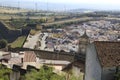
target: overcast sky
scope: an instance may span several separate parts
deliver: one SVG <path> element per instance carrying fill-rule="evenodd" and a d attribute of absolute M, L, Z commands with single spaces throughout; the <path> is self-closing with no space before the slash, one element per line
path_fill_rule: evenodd
<path fill-rule="evenodd" d="M 17 0 L 20 1 L 40 1 L 45 2 L 58 3 L 64 3 L 69 4 L 67 3 L 74 4 L 79 4 L 84 3 L 88 3 L 91 4 L 89 3 L 94 4 L 92 3 L 97 4 L 114 4 L 112 5 L 120 4 L 120 0 Z"/>
<path fill-rule="evenodd" d="M 0 4 L 7 4 L 7 5 L 11 4 L 12 6 L 17 5 L 17 2 L 20 2 L 21 3 L 21 7 L 24 7 L 22 5 L 29 7 L 33 4 L 29 5 L 31 3 L 36 3 L 34 2 L 38 3 L 40 7 L 43 7 L 42 8 L 46 6 L 45 4 L 41 4 L 39 3 L 43 3 L 41 2 L 46 3 L 48 2 L 49 3 L 49 7 L 52 8 L 59 8 L 64 5 L 68 8 L 77 8 L 75 9 L 80 8 L 84 9 L 83 8 L 87 9 L 85 8 L 90 9 L 98 9 L 102 10 L 100 9 L 107 10 L 120 10 L 120 0 L 0 0 Z M 41 6 L 40 6 L 41 5 L 43 6 Z M 53 7 L 50 7 L 51 6 Z"/>

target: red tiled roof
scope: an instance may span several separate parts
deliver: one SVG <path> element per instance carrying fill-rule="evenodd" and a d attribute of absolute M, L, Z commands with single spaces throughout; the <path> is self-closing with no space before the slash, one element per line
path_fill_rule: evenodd
<path fill-rule="evenodd" d="M 99 59 L 102 67 L 110 67 L 119 66 L 120 64 L 120 42 L 94 42 L 98 56 Z"/>
<path fill-rule="evenodd" d="M 4 54 L 3 57 L 3 59 L 5 59 L 9 60 L 11 58 L 11 54 Z"/>
<path fill-rule="evenodd" d="M 24 56 L 23 62 L 36 62 L 36 53 L 35 55 L 34 51 L 25 51 Z"/>
<path fill-rule="evenodd" d="M 21 63 L 21 58 L 11 58 L 9 61 L 10 64 L 17 64 Z"/>

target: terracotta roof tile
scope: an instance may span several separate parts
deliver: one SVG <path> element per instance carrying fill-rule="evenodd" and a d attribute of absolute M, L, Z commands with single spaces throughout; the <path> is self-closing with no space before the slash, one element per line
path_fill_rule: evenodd
<path fill-rule="evenodd" d="M 94 42 L 98 56 L 99 59 L 102 66 L 103 67 L 110 67 L 119 66 L 120 64 L 120 42 L 100 42 L 96 41 L 98 42 Z"/>
<path fill-rule="evenodd" d="M 17 64 L 21 63 L 21 58 L 12 58 L 9 60 L 9 64 Z"/>
<path fill-rule="evenodd" d="M 24 56 L 23 62 L 36 62 L 36 53 L 35 55 L 34 51 L 25 51 Z"/>

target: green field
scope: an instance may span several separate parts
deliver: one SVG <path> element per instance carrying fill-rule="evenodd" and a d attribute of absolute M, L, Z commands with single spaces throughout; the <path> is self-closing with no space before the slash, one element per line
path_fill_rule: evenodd
<path fill-rule="evenodd" d="M 14 42 L 10 43 L 11 47 L 11 48 L 22 47 L 24 43 L 25 39 L 26 41 L 26 36 L 20 36 L 22 37 L 18 37 Z"/>

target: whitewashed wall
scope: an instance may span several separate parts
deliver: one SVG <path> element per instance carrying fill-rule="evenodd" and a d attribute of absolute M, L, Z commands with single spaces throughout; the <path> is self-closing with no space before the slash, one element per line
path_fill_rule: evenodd
<path fill-rule="evenodd" d="M 94 44 L 90 44 L 89 46 L 88 44 L 86 56 L 86 61 L 85 74 L 85 80 L 101 80 L 101 74 L 102 70 L 98 59 L 97 56 Z"/>

